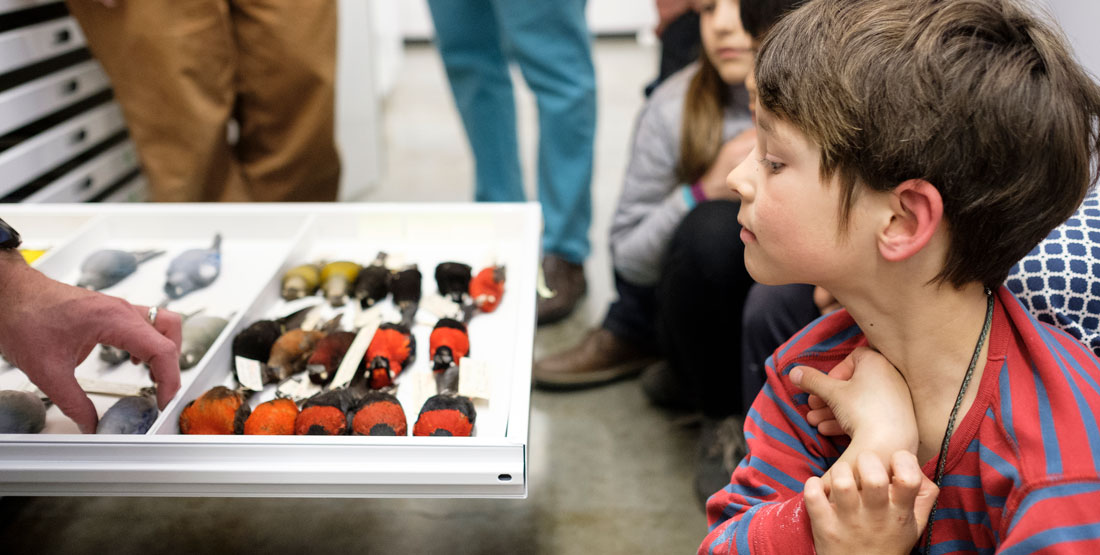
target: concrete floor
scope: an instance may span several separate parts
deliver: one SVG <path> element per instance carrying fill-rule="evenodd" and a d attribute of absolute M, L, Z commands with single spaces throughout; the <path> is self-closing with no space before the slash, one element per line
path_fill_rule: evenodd
<path fill-rule="evenodd" d="M 650 407 L 635 380 L 591 390 L 566 393 L 531 392 L 529 499 L 522 500 L 148 498 L 60 497 L 0 499 L 0 553 L 410 553 L 683 553 L 695 551 L 706 531 L 705 517 L 690 488 L 697 430 L 684 423 L 691 419 Z M 400 79 L 385 108 L 386 182 L 368 194 L 366 201 L 464 201 L 472 197 L 472 164 L 438 57 L 430 45 L 408 48 Z M 613 295 L 606 236 L 620 186 L 634 117 L 642 102 L 641 89 L 657 68 L 657 49 L 628 40 L 600 40 L 595 49 L 600 98 L 594 197 L 593 254 L 586 266 L 591 289 L 583 307 L 564 323 L 539 329 L 535 339 L 537 356 L 573 345 L 588 326 L 597 325 Z M 522 86 L 519 93 L 520 127 L 527 174 L 532 176 L 536 132 L 532 97 Z"/>

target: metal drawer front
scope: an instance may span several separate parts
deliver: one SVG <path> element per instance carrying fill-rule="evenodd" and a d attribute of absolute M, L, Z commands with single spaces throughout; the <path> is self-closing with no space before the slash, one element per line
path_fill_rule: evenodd
<path fill-rule="evenodd" d="M 101 202 L 144 202 L 147 198 L 147 182 L 144 176 L 139 175 L 101 200 Z"/>
<path fill-rule="evenodd" d="M 74 169 L 41 190 L 25 199 L 24 202 L 56 203 L 61 202 L 84 202 L 94 197 L 111 184 L 132 170 L 137 164 L 137 154 L 131 141 L 127 141 L 115 146 L 91 160 Z"/>
<path fill-rule="evenodd" d="M 119 106 L 113 102 L 101 106 L 46 131 L 5 151 L 0 154 L 0 196 L 8 194 L 27 182 L 64 161 L 78 154 L 87 147 L 100 141 L 124 127 L 124 122 Z"/>
<path fill-rule="evenodd" d="M 76 20 L 70 17 L 66 17 L 11 31 L 0 35 L 0 73 L 19 68 L 83 46 L 86 41 Z"/>
<path fill-rule="evenodd" d="M 97 62 L 91 60 L 25 84 L 0 94 L 0 135 L 9 132 L 72 103 L 88 97 L 109 87 L 109 80 Z"/>

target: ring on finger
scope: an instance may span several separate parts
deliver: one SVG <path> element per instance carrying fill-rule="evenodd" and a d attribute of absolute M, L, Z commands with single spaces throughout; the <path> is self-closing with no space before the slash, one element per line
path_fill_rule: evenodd
<path fill-rule="evenodd" d="M 158 307 L 154 306 L 149 308 L 147 315 L 147 318 L 150 324 L 155 326 L 156 319 L 158 314 Z"/>

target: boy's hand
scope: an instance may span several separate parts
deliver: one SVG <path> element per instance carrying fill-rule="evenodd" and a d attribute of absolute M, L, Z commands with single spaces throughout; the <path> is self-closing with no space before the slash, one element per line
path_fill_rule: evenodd
<path fill-rule="evenodd" d="M 877 455 L 869 452 L 862 452 L 858 458 L 859 483 L 847 462 L 839 462 L 833 466 L 832 484 L 826 485 L 821 478 L 813 477 L 805 482 L 804 497 L 812 528 L 816 552 L 820 554 L 881 553 L 909 553 L 918 540 L 927 523 L 930 510 L 938 494 L 938 487 L 921 472 L 914 454 L 904 450 L 896 452 L 891 456 L 889 474 Z"/>
<path fill-rule="evenodd" d="M 807 417 L 810 424 L 827 427 L 821 433 L 828 435 L 848 434 L 853 440 L 845 455 L 852 453 L 851 446 L 876 452 L 884 463 L 893 452 L 904 449 L 915 453 L 918 443 L 916 420 L 908 387 L 901 375 L 885 357 L 871 349 L 863 347 L 856 349 L 827 375 L 812 368 L 801 366 L 791 369 L 790 376 L 793 383 L 811 395 L 811 410 Z"/>

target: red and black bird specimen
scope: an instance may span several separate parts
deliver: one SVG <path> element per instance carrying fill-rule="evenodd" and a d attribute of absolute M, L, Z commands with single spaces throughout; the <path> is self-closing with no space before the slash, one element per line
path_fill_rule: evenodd
<path fill-rule="evenodd" d="M 438 321 L 431 333 L 429 340 L 430 355 L 432 362 L 432 369 L 439 393 L 457 393 L 459 366 L 461 359 L 469 354 L 470 348 L 467 328 L 462 322 L 449 318 L 445 318 Z"/>
<path fill-rule="evenodd" d="M 421 409 L 413 432 L 415 436 L 470 436 L 476 419 L 476 411 L 472 402 L 468 397 L 441 394 L 429 398 Z"/>
<path fill-rule="evenodd" d="M 406 416 L 400 402 L 394 395 L 379 391 L 369 391 L 365 397 L 356 403 L 351 412 L 352 428 L 353 435 L 385 436 L 408 436 Z"/>
<path fill-rule="evenodd" d="M 362 378 L 369 389 L 379 389 L 390 387 L 401 371 L 415 360 L 415 338 L 410 332 L 408 327 L 400 324 L 384 323 L 376 331 L 366 352 L 365 359 L 367 365 L 365 374 Z"/>
<path fill-rule="evenodd" d="M 244 423 L 250 415 L 251 410 L 242 392 L 218 385 L 186 405 L 180 416 L 179 427 L 182 434 L 217 434 L 221 435 L 242 434 L 244 427 Z"/>

